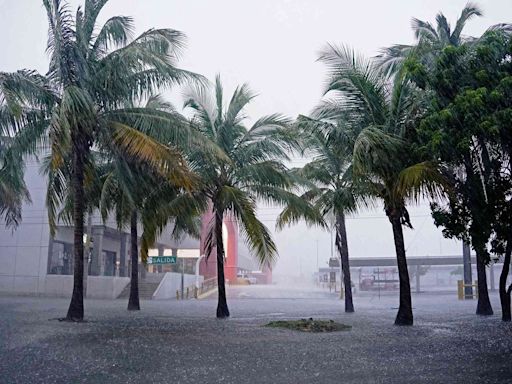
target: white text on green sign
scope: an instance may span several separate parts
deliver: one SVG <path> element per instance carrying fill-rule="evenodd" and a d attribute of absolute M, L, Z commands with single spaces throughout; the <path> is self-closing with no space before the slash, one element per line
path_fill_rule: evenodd
<path fill-rule="evenodd" d="M 148 264 L 154 265 L 157 264 L 176 264 L 177 262 L 177 257 L 175 256 L 154 256 L 152 257 L 148 257 Z"/>

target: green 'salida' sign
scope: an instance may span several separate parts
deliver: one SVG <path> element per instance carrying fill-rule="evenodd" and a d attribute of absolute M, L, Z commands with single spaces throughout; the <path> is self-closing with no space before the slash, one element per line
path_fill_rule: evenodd
<path fill-rule="evenodd" d="M 148 257 L 147 264 L 150 265 L 175 264 L 177 263 L 177 257 L 175 256 L 154 256 L 152 257 Z"/>

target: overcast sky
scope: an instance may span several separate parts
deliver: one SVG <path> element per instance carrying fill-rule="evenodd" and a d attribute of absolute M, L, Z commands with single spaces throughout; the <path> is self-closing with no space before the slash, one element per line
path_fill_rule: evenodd
<path fill-rule="evenodd" d="M 181 30 L 188 36 L 188 47 L 181 62 L 182 67 L 202 74 L 211 79 L 219 72 L 229 94 L 237 84 L 248 82 L 259 95 L 247 111 L 254 118 L 277 111 L 295 118 L 299 113 L 308 113 L 321 97 L 325 71 L 321 64 L 316 62 L 318 52 L 327 42 L 348 44 L 368 56 L 377 55 L 379 48 L 396 43 L 412 43 L 413 37 L 409 24 L 412 17 L 433 21 L 437 12 L 441 11 L 454 23 L 466 0 L 372 0 L 158 0 L 110 0 L 100 18 L 101 22 L 115 14 L 134 16 L 138 33 L 153 27 L 159 28 L 166 27 Z M 22 68 L 32 68 L 44 73 L 49 61 L 45 53 L 47 22 L 41 0 L 0 0 L 0 49 L 0 71 L 10 71 Z M 281 254 L 274 273 L 307 274 L 317 267 L 317 250 L 320 264 L 324 266 L 331 253 L 330 234 L 300 225 L 274 234 Z M 374 212 L 364 212 L 347 220 L 350 256 L 394 256 L 391 226 L 378 207 Z M 405 230 L 406 247 L 409 255 L 438 255 L 461 254 L 460 243 L 445 240 L 433 225 L 427 205 L 410 209 L 415 231 Z M 484 17 L 470 21 L 465 30 L 466 34 L 478 36 L 490 25 L 505 22 L 512 22 L 512 0 L 484 0 L 477 2 L 484 10 Z M 277 209 L 261 208 L 261 217 L 272 230 Z M 169 97 L 180 105 L 179 91 Z M 74 8 L 83 1 L 73 0 L 69 2 Z"/>

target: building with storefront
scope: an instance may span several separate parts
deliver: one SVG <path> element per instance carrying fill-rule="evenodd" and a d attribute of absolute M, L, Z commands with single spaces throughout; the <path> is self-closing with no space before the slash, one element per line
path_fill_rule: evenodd
<path fill-rule="evenodd" d="M 26 163 L 26 181 L 33 202 L 23 207 L 23 220 L 15 232 L 3 226 L 0 229 L 0 291 L 20 294 L 70 296 L 72 289 L 73 257 L 73 228 L 65 225 L 58 225 L 54 238 L 50 236 L 46 206 L 46 180 L 39 174 L 40 166 L 37 161 L 33 160 Z M 86 251 L 89 297 L 116 298 L 129 283 L 131 266 L 129 229 L 118 230 L 114 221 L 103 222 L 99 216 L 93 216 L 90 225 L 86 224 L 86 231 L 90 228 L 90 249 Z M 195 275 L 197 258 L 205 253 L 202 240 L 186 237 L 175 242 L 171 235 L 171 228 L 167 228 L 162 234 L 149 252 L 149 256 L 182 256 L 175 265 L 141 265 L 141 280 L 147 278 L 154 283 L 162 280 L 165 273 L 183 272 L 188 275 Z M 258 264 L 243 245 L 239 243 L 238 229 L 235 222 L 226 220 L 226 275 L 231 282 L 235 282 L 237 277 L 259 269 Z M 210 258 L 202 257 L 199 273 L 206 278 L 216 277 L 216 268 L 215 257 Z M 206 234 L 207 226 L 203 225 L 203 240 Z M 203 223 L 208 222 L 209 216 L 205 215 Z"/>

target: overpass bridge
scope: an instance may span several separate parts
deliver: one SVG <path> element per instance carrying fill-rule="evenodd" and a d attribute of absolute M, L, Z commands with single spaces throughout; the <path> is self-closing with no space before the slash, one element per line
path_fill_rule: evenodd
<path fill-rule="evenodd" d="M 421 278 L 420 267 L 425 266 L 464 266 L 464 260 L 462 255 L 447 255 L 445 256 L 407 256 L 407 261 L 410 271 L 414 271 L 415 287 L 416 292 L 420 292 L 420 280 Z M 397 267 L 396 257 L 350 257 L 350 268 L 377 267 Z M 330 267 L 319 268 L 319 274 L 332 272 L 340 267 L 339 258 L 330 260 Z M 494 271 L 495 267 L 495 263 L 491 263 L 489 270 L 489 284 L 491 290 L 495 290 L 495 275 Z M 470 258 L 472 266 L 476 264 L 476 258 L 473 254 Z M 469 281 L 472 280 L 470 276 Z"/>

